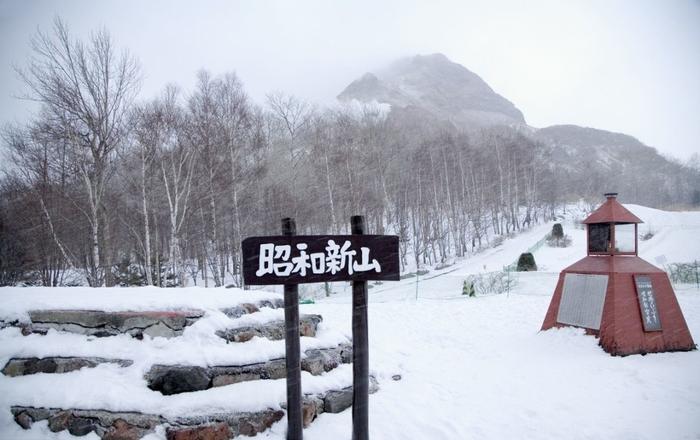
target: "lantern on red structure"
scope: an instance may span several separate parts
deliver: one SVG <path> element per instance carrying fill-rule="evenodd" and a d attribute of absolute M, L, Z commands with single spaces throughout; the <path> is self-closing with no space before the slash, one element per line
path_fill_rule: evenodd
<path fill-rule="evenodd" d="M 599 343 L 605 351 L 613 355 L 642 354 L 656 352 L 693 350 L 695 346 L 667 274 L 662 270 L 638 257 L 637 225 L 643 222 L 616 200 L 617 193 L 607 193 L 606 201 L 583 222 L 587 227 L 587 256 L 562 271 L 541 330 L 564 326 L 580 327 L 599 337 Z"/>

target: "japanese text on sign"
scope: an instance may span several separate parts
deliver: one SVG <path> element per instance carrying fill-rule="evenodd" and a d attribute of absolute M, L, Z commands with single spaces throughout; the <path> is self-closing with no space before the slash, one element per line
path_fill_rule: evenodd
<path fill-rule="evenodd" d="M 322 274 L 329 273 L 333 275 L 347 269 L 349 276 L 356 272 L 363 272 L 372 271 L 380 273 L 382 268 L 376 259 L 370 260 L 370 249 L 366 247 L 360 247 L 359 260 L 356 250 L 351 249 L 351 243 L 346 240 L 341 246 L 333 240 L 329 238 L 324 252 L 307 253 L 308 246 L 305 242 L 296 244 L 296 248 L 299 252 L 298 256 L 291 258 L 292 245 L 276 245 L 272 243 L 260 244 L 259 264 L 255 276 L 261 276 L 273 273 L 278 276 L 288 276 L 292 274 L 298 274 L 303 277 L 309 271 L 314 274 Z"/>
<path fill-rule="evenodd" d="M 661 324 L 654 294 L 654 292 L 651 280 L 648 276 L 636 275 L 635 280 L 643 326 L 645 331 L 656 331 L 661 330 Z"/>
<path fill-rule="evenodd" d="M 291 236 L 251 237 L 245 239 L 242 244 L 243 258 L 243 273 L 246 284 L 257 285 L 292 284 L 343 281 L 391 281 L 399 279 L 400 270 L 398 237 L 387 235 L 359 235 Z"/>

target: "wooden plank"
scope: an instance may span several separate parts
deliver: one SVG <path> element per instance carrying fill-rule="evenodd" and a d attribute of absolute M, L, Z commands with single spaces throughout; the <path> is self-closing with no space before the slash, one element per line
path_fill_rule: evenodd
<path fill-rule="evenodd" d="M 373 280 L 398 281 L 400 273 L 398 236 L 378 235 L 323 235 L 319 236 L 291 236 L 249 237 L 242 242 L 243 260 L 243 271 L 245 283 L 251 285 L 296 284 L 340 281 L 366 281 Z"/>

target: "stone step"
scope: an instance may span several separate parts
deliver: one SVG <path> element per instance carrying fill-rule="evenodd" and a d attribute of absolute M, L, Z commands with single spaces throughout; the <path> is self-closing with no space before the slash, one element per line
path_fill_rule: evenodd
<path fill-rule="evenodd" d="M 236 306 L 221 309 L 222 312 L 233 319 L 238 318 L 246 314 L 251 314 L 257 312 L 261 308 L 265 307 L 275 309 L 284 307 L 284 301 L 281 297 L 273 300 L 263 300 L 256 303 L 243 303 Z"/>
<path fill-rule="evenodd" d="M 170 420 L 162 416 L 135 412 L 115 412 L 103 410 L 44 408 L 13 406 L 11 410 L 15 420 L 23 429 L 30 429 L 34 422 L 48 420 L 49 429 L 53 432 L 67 431 L 74 436 L 83 436 L 93 432 L 103 440 L 137 440 L 154 431 L 158 425 L 166 425 L 166 438 L 170 440 L 191 439 L 228 439 L 241 434 L 251 436 L 266 430 L 274 423 L 282 419 L 285 413 L 280 410 L 269 409 L 262 411 L 215 414 L 199 417 L 178 418 Z"/>
<path fill-rule="evenodd" d="M 0 330 L 10 327 L 19 327 L 20 325 L 19 321 L 15 320 L 11 321 L 0 319 Z"/>
<path fill-rule="evenodd" d="M 350 386 L 339 390 L 331 390 L 319 395 L 308 395 L 304 396 L 304 425 L 305 427 L 319 415 L 322 413 L 339 413 L 352 406 L 353 396 L 353 387 Z M 375 394 L 379 389 L 378 383 L 375 377 L 369 376 L 369 394 Z M 307 412 L 314 416 L 307 421 Z M 313 404 L 313 411 L 306 407 Z M 286 408 L 286 403 L 281 407 Z"/>
<path fill-rule="evenodd" d="M 154 311 L 133 311 L 111 312 L 88 310 L 34 310 L 29 312 L 30 323 L 12 322 L 3 322 L 2 326 L 20 326 L 25 335 L 32 333 L 45 334 L 52 329 L 59 331 L 68 332 L 97 337 L 104 337 L 127 334 L 142 340 L 144 335 L 170 338 L 180 336 L 186 327 L 192 324 L 202 317 L 204 312 L 200 310 Z M 283 299 L 260 301 L 256 303 L 245 303 L 220 310 L 231 318 L 237 318 L 246 314 L 258 312 L 261 307 L 276 308 L 283 307 Z"/>
<path fill-rule="evenodd" d="M 117 412 L 102 410 L 43 408 L 20 406 L 12 406 L 11 411 L 16 423 L 24 429 L 30 429 L 34 422 L 48 420 L 49 429 L 53 432 L 67 431 L 72 435 L 83 436 L 93 432 L 103 440 L 137 440 L 154 431 L 158 425 L 166 425 L 166 439 L 171 440 L 184 440 L 199 439 L 222 440 L 229 439 L 239 435 L 254 436 L 263 432 L 285 416 L 285 412 L 277 409 L 269 409 L 253 412 L 235 412 L 211 414 L 168 419 L 163 416 L 136 412 Z M 304 395 L 302 409 L 303 422 L 305 429 L 322 413 L 338 413 L 350 407 L 352 403 L 352 386 L 339 390 L 333 390 L 320 394 Z M 370 393 L 375 393 L 378 389 L 378 385 L 374 377 L 370 377 Z"/>
<path fill-rule="evenodd" d="M 146 373 L 145 377 L 149 388 L 167 395 L 204 390 L 214 387 L 223 386 L 246 381 L 276 379 L 280 379 L 286 377 L 285 357 L 265 362 L 245 365 L 204 367 L 196 366 L 170 365 L 155 365 Z M 333 348 L 325 349 L 311 349 L 306 351 L 301 363 L 301 369 L 314 375 L 318 375 L 336 368 L 339 364 L 352 362 L 352 345 L 344 344 Z"/>
<path fill-rule="evenodd" d="M 222 330 L 216 332 L 217 335 L 230 342 L 246 342 L 255 337 L 263 337 L 272 340 L 281 340 L 285 338 L 285 322 L 282 320 L 277 320 L 268 323 Z M 300 316 L 300 336 L 315 337 L 318 325 L 322 320 L 322 315 L 309 314 Z"/>
<path fill-rule="evenodd" d="M 31 358 L 14 358 L 10 359 L 2 370 L 4 375 L 13 377 L 41 373 L 64 373 L 74 371 L 83 368 L 93 368 L 100 364 L 107 363 L 115 363 L 122 367 L 127 367 L 133 364 L 132 360 L 110 359 L 95 357 L 51 357 L 39 358 L 33 357 Z"/>
<path fill-rule="evenodd" d="M 29 312 L 31 323 L 25 328 L 24 332 L 45 334 L 51 329 L 67 332 L 99 337 L 113 336 L 121 334 L 128 334 L 140 339 L 145 335 L 155 337 L 159 336 L 169 338 L 181 335 L 185 327 L 190 325 L 203 316 L 203 312 L 197 310 L 185 311 L 109 312 L 89 310 L 36 310 Z"/>

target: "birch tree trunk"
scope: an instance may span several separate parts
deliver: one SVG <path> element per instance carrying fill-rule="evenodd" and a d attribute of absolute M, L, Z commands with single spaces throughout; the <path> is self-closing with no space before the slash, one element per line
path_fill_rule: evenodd
<path fill-rule="evenodd" d="M 146 165 L 146 159 L 144 150 L 142 145 L 141 152 L 141 187 L 142 211 L 144 226 L 144 263 L 147 285 L 153 285 L 151 257 L 151 243 L 150 238 L 149 215 L 146 187 L 147 182 Z"/>

